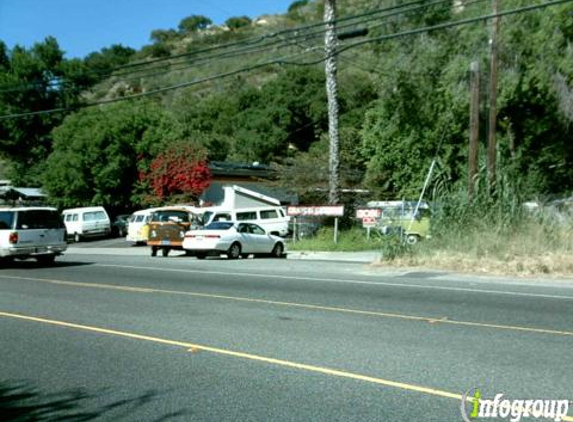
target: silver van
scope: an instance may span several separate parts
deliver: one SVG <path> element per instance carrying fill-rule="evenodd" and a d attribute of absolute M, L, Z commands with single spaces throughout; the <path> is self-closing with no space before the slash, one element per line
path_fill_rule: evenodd
<path fill-rule="evenodd" d="M 22 259 L 35 258 L 39 263 L 50 264 L 54 262 L 55 258 L 67 249 L 66 232 L 62 219 L 56 209 L 45 207 L 16 207 L 12 208 L 2 207 L 0 211 L 0 259 L 5 262 L 15 259 Z"/>

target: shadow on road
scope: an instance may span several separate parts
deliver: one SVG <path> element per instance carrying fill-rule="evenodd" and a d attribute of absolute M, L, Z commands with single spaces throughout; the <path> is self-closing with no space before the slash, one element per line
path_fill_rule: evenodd
<path fill-rule="evenodd" d="M 37 269 L 56 268 L 60 268 L 82 266 L 93 265 L 93 262 L 79 261 L 60 261 L 56 260 L 53 264 L 48 265 L 39 263 L 33 259 L 29 259 L 27 260 L 18 260 L 4 261 L 0 263 L 0 268 L 21 269 Z"/>
<path fill-rule="evenodd" d="M 44 393 L 33 387 L 26 386 L 24 382 L 18 381 L 0 381 L 0 417 L 3 422 L 37 422 L 60 421 L 79 422 L 97 420 L 146 420 L 157 422 L 180 420 L 186 420 L 192 413 L 188 410 L 170 412 L 150 418 L 148 411 L 157 405 L 161 394 L 151 391 L 139 396 L 120 400 L 114 399 L 111 393 L 105 390 L 97 394 L 90 394 L 84 389 L 69 390 L 58 392 Z"/>

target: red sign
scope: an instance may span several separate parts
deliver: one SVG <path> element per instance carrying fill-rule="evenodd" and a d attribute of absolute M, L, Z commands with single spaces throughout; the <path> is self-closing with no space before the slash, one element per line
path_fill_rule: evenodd
<path fill-rule="evenodd" d="M 366 217 L 362 218 L 362 223 L 363 227 L 372 227 L 376 225 L 376 218 L 372 217 Z"/>

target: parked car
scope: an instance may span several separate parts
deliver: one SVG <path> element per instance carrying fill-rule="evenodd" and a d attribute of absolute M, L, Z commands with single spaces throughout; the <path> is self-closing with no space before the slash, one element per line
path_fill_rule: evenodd
<path fill-rule="evenodd" d="M 14 259 L 24 259 L 33 258 L 43 264 L 50 264 L 54 262 L 55 258 L 66 250 L 66 230 L 61 217 L 56 209 L 44 207 L 17 207 L 15 208 L 0 208 L 0 258 L 4 261 L 10 261 Z"/>
<path fill-rule="evenodd" d="M 71 209 L 67 209 L 62 212 L 68 236 L 73 238 L 75 242 L 79 242 L 83 239 L 89 237 L 104 237 L 110 235 L 111 231 L 111 224 L 110 219 L 106 211 L 103 207 L 98 206 L 94 207 L 87 207 Z"/>
<path fill-rule="evenodd" d="M 207 225 L 219 221 L 228 221 L 247 222 L 256 224 L 263 228 L 268 233 L 278 236 L 286 236 L 289 232 L 289 225 L 290 217 L 286 216 L 285 211 L 279 206 L 264 206 L 260 207 L 235 209 L 227 209 L 220 207 L 212 207 L 204 208 L 203 219 L 204 224 Z"/>
<path fill-rule="evenodd" d="M 285 249 L 284 240 L 280 237 L 271 234 L 267 234 L 263 228 L 253 223 L 239 222 L 221 222 L 212 223 L 199 230 L 192 230 L 185 233 L 185 237 L 183 243 L 183 248 L 188 255 L 195 256 L 199 259 L 203 259 L 208 255 L 217 255 L 226 254 L 229 259 L 236 259 L 240 257 L 246 257 L 251 254 L 261 254 L 270 255 L 276 257 L 283 257 Z"/>
<path fill-rule="evenodd" d="M 115 217 L 115 218 L 111 226 L 112 235 L 119 237 L 124 237 L 127 235 L 130 215 L 119 215 Z"/>
<path fill-rule="evenodd" d="M 368 207 L 382 209 L 382 216 L 377 221 L 376 228 L 381 235 L 398 235 L 404 238 L 408 244 L 413 245 L 417 243 L 421 240 L 431 238 L 431 210 L 428 203 L 424 201 L 418 204 L 416 201 L 406 201 L 399 200 L 395 201 L 376 201 L 368 202 Z"/>
<path fill-rule="evenodd" d="M 152 215 L 158 208 L 151 208 L 149 209 L 141 210 L 134 212 L 131 216 L 129 220 L 128 230 L 126 240 L 132 242 L 137 245 L 142 244 L 147 244 L 148 239 L 149 235 L 149 225 Z"/>
<path fill-rule="evenodd" d="M 186 231 L 201 227 L 201 221 L 195 207 L 179 206 L 174 207 L 164 207 L 153 212 L 151 218 L 149 225 L 149 236 L 147 243 L 151 248 L 151 256 L 156 256 L 158 251 L 161 250 L 163 256 L 167 256 L 171 250 L 183 250 L 182 245 L 184 237 Z"/>

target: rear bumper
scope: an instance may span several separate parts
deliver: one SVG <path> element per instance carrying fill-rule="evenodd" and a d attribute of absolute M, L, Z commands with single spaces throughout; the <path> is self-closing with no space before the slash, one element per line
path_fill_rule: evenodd
<path fill-rule="evenodd" d="M 0 257 L 30 257 L 46 255 L 60 255 L 67 249 L 67 245 L 49 245 L 47 246 L 27 247 L 29 246 L 21 247 L 16 246 L 5 248 L 0 248 Z"/>

